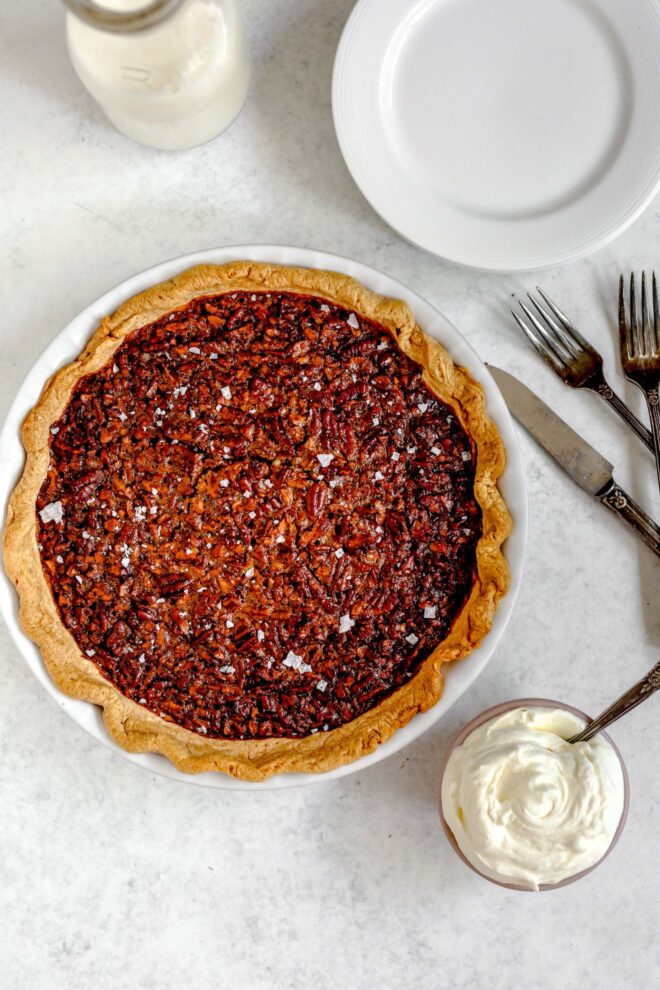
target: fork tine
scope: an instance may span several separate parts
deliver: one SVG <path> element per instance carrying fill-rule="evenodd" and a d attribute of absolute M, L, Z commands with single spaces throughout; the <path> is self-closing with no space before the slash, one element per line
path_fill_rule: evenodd
<path fill-rule="evenodd" d="M 515 311 L 511 310 L 512 315 L 525 335 L 546 363 L 557 373 L 561 375 L 564 373 L 564 365 L 557 357 L 555 353 L 548 348 L 542 338 L 537 335 Z"/>
<path fill-rule="evenodd" d="M 652 273 L 652 289 L 653 311 L 653 323 L 652 346 L 655 354 L 660 350 L 660 310 L 658 304 L 658 296 L 656 275 L 654 270 Z"/>
<path fill-rule="evenodd" d="M 642 346 L 642 353 L 647 356 L 650 352 L 651 343 L 650 338 L 650 328 L 648 307 L 646 281 L 646 274 L 643 270 L 641 282 L 641 293 L 642 297 L 641 302 L 641 320 L 640 339 Z"/>
<path fill-rule="evenodd" d="M 559 341 L 553 337 L 522 300 L 518 300 L 520 306 L 540 335 L 543 341 L 560 361 L 564 364 L 571 361 L 571 355 L 567 348 Z"/>
<path fill-rule="evenodd" d="M 589 344 L 581 335 L 575 326 L 562 311 L 547 295 L 538 285 L 537 290 L 545 302 L 549 307 L 560 322 L 567 336 L 569 336 L 581 347 L 586 350 L 589 349 Z"/>
<path fill-rule="evenodd" d="M 621 273 L 619 283 L 619 326 L 620 348 L 622 360 L 632 358 L 632 344 L 630 328 L 626 316 L 625 300 L 624 277 Z"/>
<path fill-rule="evenodd" d="M 628 342 L 629 356 L 632 357 L 639 352 L 639 344 L 637 314 L 635 288 L 635 279 L 634 272 L 631 272 L 630 283 L 630 334 L 628 338 Z"/>
<path fill-rule="evenodd" d="M 559 342 L 568 353 L 569 358 L 579 356 L 581 352 L 580 346 L 563 328 L 535 299 L 529 292 L 528 297 L 541 317 L 547 324 L 554 333 Z"/>

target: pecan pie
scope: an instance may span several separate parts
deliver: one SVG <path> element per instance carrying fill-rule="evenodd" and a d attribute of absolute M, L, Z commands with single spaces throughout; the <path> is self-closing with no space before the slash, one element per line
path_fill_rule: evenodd
<path fill-rule="evenodd" d="M 504 463 L 504 450 L 477 383 L 419 328 L 406 304 L 381 297 L 341 274 L 239 262 L 195 268 L 130 300 L 103 322 L 80 358 L 54 376 L 23 426 L 26 468 L 11 500 L 5 536 L 5 564 L 20 594 L 22 626 L 40 647 L 49 671 L 60 690 L 101 706 L 111 736 L 127 750 L 161 752 L 183 771 L 221 770 L 252 781 L 283 771 L 324 771 L 368 752 L 441 696 L 444 662 L 465 656 L 486 634 L 509 579 L 501 548 L 511 521 L 496 484 Z"/>

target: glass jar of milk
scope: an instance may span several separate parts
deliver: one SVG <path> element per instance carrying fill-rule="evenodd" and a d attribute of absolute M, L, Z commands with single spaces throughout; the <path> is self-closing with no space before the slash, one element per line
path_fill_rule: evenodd
<path fill-rule="evenodd" d="M 185 149 L 208 141 L 226 129 L 243 107 L 249 84 L 249 62 L 242 26 L 235 0 L 71 0 L 67 0 L 67 42 L 72 63 L 81 81 L 111 121 L 124 134 L 141 143 L 165 150 Z"/>

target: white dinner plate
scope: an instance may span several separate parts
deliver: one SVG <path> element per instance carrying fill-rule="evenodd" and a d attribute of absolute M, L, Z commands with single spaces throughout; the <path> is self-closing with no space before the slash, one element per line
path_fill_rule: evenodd
<path fill-rule="evenodd" d="M 221 773 L 183 774 L 164 757 L 153 753 L 131 754 L 118 747 L 107 733 L 99 709 L 92 704 L 67 697 L 51 681 L 38 650 L 18 625 L 18 603 L 14 588 L 3 570 L 0 574 L 0 609 L 18 648 L 38 680 L 71 718 L 105 745 L 143 769 L 180 781 L 227 789 L 271 789 L 324 781 L 363 769 L 395 753 L 425 731 L 452 706 L 485 667 L 509 618 L 521 580 L 527 527 L 527 503 L 524 473 L 518 442 L 504 401 L 488 370 L 458 331 L 429 303 L 397 281 L 361 263 L 330 254 L 300 248 L 251 245 L 213 249 L 170 260 L 131 277 L 90 304 L 59 333 L 31 369 L 14 400 L 0 436 L 0 510 L 4 520 L 7 500 L 22 470 L 24 454 L 19 435 L 22 420 L 38 399 L 45 383 L 54 371 L 76 358 L 102 318 L 132 296 L 197 264 L 244 259 L 339 271 L 354 277 L 376 292 L 405 300 L 411 307 L 420 325 L 443 343 L 456 361 L 466 367 L 485 389 L 489 414 L 498 425 L 509 459 L 499 486 L 514 518 L 514 529 L 504 548 L 511 573 L 511 587 L 495 614 L 492 630 L 479 647 L 463 662 L 452 666 L 447 672 L 444 692 L 438 703 L 430 710 L 419 715 L 373 752 L 350 764 L 323 774 L 292 774 L 275 776 L 258 783 L 243 782 Z"/>
<path fill-rule="evenodd" d="M 609 242 L 639 215 L 660 187 L 660 2 L 654 0 L 359 0 L 346 25 L 336 54 L 332 96 L 335 127 L 344 159 L 362 193 L 384 220 L 411 242 L 451 262 L 481 270 L 506 271 L 537 269 L 575 259 Z"/>

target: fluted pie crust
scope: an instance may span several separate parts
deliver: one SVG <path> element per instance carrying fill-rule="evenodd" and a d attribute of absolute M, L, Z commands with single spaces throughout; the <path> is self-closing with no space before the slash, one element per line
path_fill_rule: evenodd
<path fill-rule="evenodd" d="M 27 456 L 24 472 L 11 497 L 4 536 L 5 565 L 20 597 L 20 621 L 26 633 L 39 647 L 52 680 L 63 693 L 101 706 L 108 731 L 117 744 L 131 752 L 154 752 L 166 755 L 179 770 L 189 773 L 216 770 L 253 782 L 284 772 L 324 772 L 370 753 L 417 713 L 431 708 L 442 695 L 444 663 L 465 657 L 489 631 L 497 604 L 508 588 L 509 573 L 500 547 L 511 530 L 511 519 L 496 483 L 505 465 L 505 450 L 496 427 L 487 414 L 482 390 L 465 369 L 455 366 L 446 350 L 422 331 L 406 303 L 378 296 L 353 279 L 338 273 L 247 262 L 197 266 L 128 300 L 114 314 L 104 319 L 80 357 L 53 376 L 23 424 L 22 437 Z M 445 640 L 427 657 L 413 678 L 374 707 L 338 728 L 304 737 L 242 740 L 208 738 L 159 717 L 120 693 L 83 654 L 60 617 L 43 570 L 36 535 L 36 500 L 48 470 L 50 426 L 61 416 L 79 379 L 102 368 L 129 334 L 201 296 L 237 291 L 287 291 L 322 297 L 380 323 L 390 330 L 401 351 L 424 368 L 424 382 L 440 399 L 452 407 L 477 450 L 474 493 L 482 512 L 482 535 L 476 546 L 477 575 L 468 599 Z"/>

